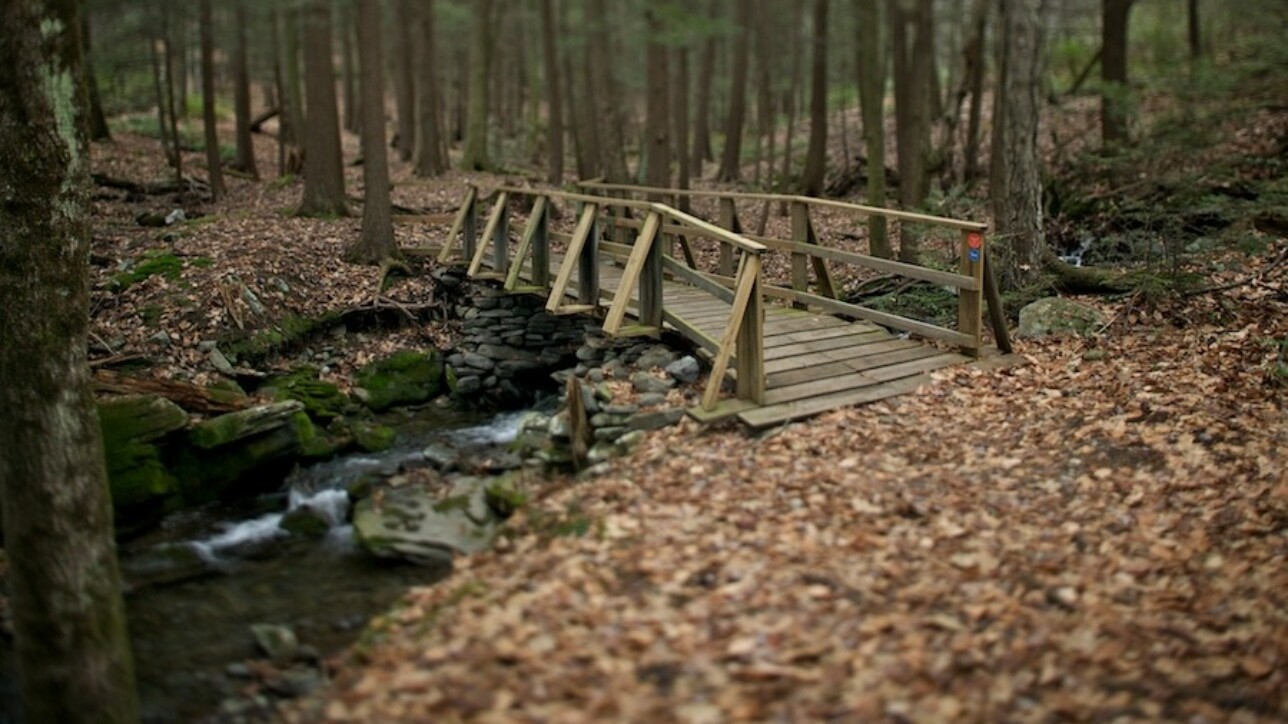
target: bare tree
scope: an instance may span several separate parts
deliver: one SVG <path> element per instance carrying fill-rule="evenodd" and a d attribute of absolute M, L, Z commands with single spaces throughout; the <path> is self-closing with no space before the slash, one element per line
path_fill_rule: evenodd
<path fill-rule="evenodd" d="M 111 141 L 111 135 L 102 106 L 101 98 L 93 61 L 89 15 L 84 0 L 80 0 L 78 10 L 80 14 L 84 77 L 88 95 L 89 109 L 89 127 L 90 139 L 96 141 Z"/>
<path fill-rule="evenodd" d="M 209 178 L 209 184 L 212 200 L 218 200 L 226 193 L 223 179 L 219 144 L 216 123 L 215 92 L 213 60 L 214 51 L 212 9 L 211 0 L 200 0 L 199 9 L 200 25 L 201 65 L 205 149 Z"/>
<path fill-rule="evenodd" d="M 540 0 L 543 62 L 546 77 L 546 85 L 548 108 L 548 119 L 547 140 L 549 159 L 548 180 L 553 184 L 562 183 L 564 160 L 564 135 L 562 86 L 556 41 L 556 26 L 552 0 Z"/>
<path fill-rule="evenodd" d="M 825 176 L 827 132 L 827 26 L 828 0 L 815 0 L 813 24 L 810 119 L 810 137 L 802 183 L 805 195 L 817 196 L 821 193 Z"/>
<path fill-rule="evenodd" d="M 233 167 L 258 179 L 258 174 L 250 126 L 251 109 L 247 43 L 247 26 L 245 0 L 237 0 L 234 6 L 236 39 L 233 56 L 234 96 L 236 135 L 236 154 Z"/>
<path fill-rule="evenodd" d="M 493 0 L 476 0 L 473 4 L 471 40 L 469 47 L 469 82 L 467 104 L 467 115 L 463 164 L 467 169 L 484 170 L 490 166 L 487 139 L 489 119 L 489 80 L 494 44 L 494 35 L 490 26 L 492 15 Z"/>
<path fill-rule="evenodd" d="M 365 197 L 360 238 L 344 254 L 345 261 L 362 264 L 377 264 L 398 255 L 393 232 L 384 113 L 379 0 L 358 0 L 358 51 L 359 55 L 361 104 L 363 114 L 361 139 L 362 143 Z"/>
<path fill-rule="evenodd" d="M 305 79 L 308 102 L 305 136 L 304 192 L 302 202 L 297 212 L 300 216 L 347 216 L 349 212 L 345 192 L 331 45 L 331 9 L 329 0 L 308 0 L 305 10 Z M 380 124 L 383 130 L 383 103 Z"/>
<path fill-rule="evenodd" d="M 886 193 L 885 182 L 885 149 L 884 110 L 886 75 L 886 65 L 883 61 L 880 0 L 859 0 L 859 36 L 858 43 L 859 91 L 862 111 L 867 158 L 867 202 L 874 206 L 884 206 Z M 886 258 L 893 255 L 888 238 L 885 218 L 873 215 L 868 219 L 869 246 L 872 254 Z"/>
<path fill-rule="evenodd" d="M 85 344 L 90 310 L 88 264 L 90 234 L 85 99 L 79 92 L 82 71 L 75 0 L 8 0 L 0 8 L 0 159 L 0 287 L 6 291 L 0 310 L 0 403 L 6 413 L 0 421 L 0 492 L 12 621 L 25 720 L 33 722 L 135 722 L 139 714 L 113 537 L 112 516 L 100 430 L 91 391 Z"/>
<path fill-rule="evenodd" d="M 1102 91 L 1101 118 L 1102 140 L 1106 147 L 1128 141 L 1128 34 L 1130 13 L 1134 0 L 1102 0 L 1102 50 L 1101 63 L 1103 87 Z"/>
<path fill-rule="evenodd" d="M 746 112 L 746 92 L 749 58 L 750 36 L 752 32 L 751 21 L 751 0 L 737 0 L 735 21 L 737 25 L 736 35 L 734 41 L 734 51 L 729 110 L 725 128 L 725 140 L 718 177 L 721 181 L 736 181 L 740 176 L 742 135 Z"/>
<path fill-rule="evenodd" d="M 691 163 L 693 174 L 702 177 L 704 161 L 715 160 L 710 141 L 710 116 L 712 89 L 715 65 L 716 40 L 713 33 L 708 33 L 703 43 L 699 64 L 694 127 L 691 155 Z M 718 6 L 718 0 L 710 0 L 710 16 L 714 19 Z"/>
<path fill-rule="evenodd" d="M 645 136 L 646 142 L 644 149 L 647 185 L 661 187 L 670 186 L 670 149 L 669 73 L 668 52 L 661 38 L 663 29 L 655 7 L 649 5 L 644 12 L 647 30 L 646 57 L 647 112 Z"/>
<path fill-rule="evenodd" d="M 447 170 L 448 162 L 442 141 L 442 130 L 439 113 L 440 102 L 437 64 L 435 60 L 436 42 L 433 0 L 424 0 L 415 5 L 415 23 L 418 42 L 414 43 L 416 91 L 415 98 L 417 107 L 415 128 L 414 161 L 416 174 L 422 176 L 436 176 Z"/>
<path fill-rule="evenodd" d="M 993 255 L 1000 258 L 1001 281 L 1004 286 L 1014 288 L 1034 283 L 1039 279 L 1042 252 L 1045 246 L 1040 169 L 1037 143 L 1040 113 L 1040 91 L 1043 63 L 1040 19 L 1043 11 L 1043 0 L 1000 0 L 996 41 L 1002 66 L 1003 85 L 999 88 L 998 115 L 993 121 L 1000 125 L 1000 144 L 993 147 L 995 176 L 991 181 L 998 244 L 994 244 Z"/>
<path fill-rule="evenodd" d="M 598 135 L 603 147 L 599 151 L 602 175 L 608 180 L 620 182 L 628 180 L 629 176 L 625 155 L 625 134 L 621 103 L 608 42 L 608 33 L 610 26 L 606 18 L 604 0 L 587 0 L 588 47 L 590 56 L 590 73 L 593 80 L 593 89 L 591 96 L 595 101 L 595 116 L 598 121 Z"/>

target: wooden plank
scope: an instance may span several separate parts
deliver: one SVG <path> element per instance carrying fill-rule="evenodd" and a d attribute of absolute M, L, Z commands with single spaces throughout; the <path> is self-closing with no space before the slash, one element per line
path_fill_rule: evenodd
<path fill-rule="evenodd" d="M 482 243 L 478 244 L 468 268 L 467 274 L 472 277 L 478 273 L 490 241 L 493 237 L 504 213 L 508 199 L 508 195 L 502 191 L 498 196 L 484 229 Z"/>
<path fill-rule="evenodd" d="M 640 283 L 638 294 L 639 302 L 637 317 L 641 325 L 660 328 L 663 324 L 663 311 L 665 304 L 665 292 L 666 284 L 663 271 L 663 262 L 664 252 L 662 246 L 656 242 L 656 232 L 653 233 L 641 272 Z M 660 227 L 662 216 L 655 214 L 651 214 L 649 220 L 656 216 Z"/>
<path fill-rule="evenodd" d="M 570 247 L 569 256 L 575 258 L 577 262 L 578 274 L 577 294 L 580 303 L 593 305 L 597 303 L 599 297 L 601 268 L 599 250 L 601 239 L 599 238 L 597 217 L 591 216 L 591 224 L 586 237 L 575 254 Z"/>
<path fill-rule="evenodd" d="M 764 366 L 764 339 L 763 335 L 764 313 L 763 297 L 761 295 L 761 257 L 753 256 L 755 274 L 750 283 L 749 303 L 739 316 L 744 318 L 738 328 L 737 347 L 737 396 L 741 399 L 749 399 L 758 403 L 763 403 L 766 395 L 766 376 Z M 731 317 L 731 328 L 735 318 Z"/>
<path fill-rule="evenodd" d="M 921 374 L 882 384 L 845 391 L 830 395 L 809 398 L 779 405 L 765 406 L 739 414 L 740 421 L 755 429 L 759 429 L 845 407 L 869 403 L 896 396 L 911 393 L 930 380 L 929 375 Z"/>
<path fill-rule="evenodd" d="M 552 309 L 547 308 L 549 312 L 555 315 L 567 315 L 591 312 L 596 310 L 599 306 L 592 304 L 565 304 Z"/>
<path fill-rule="evenodd" d="M 714 336 L 706 333 L 683 318 L 675 314 L 670 309 L 663 309 L 664 321 L 672 326 L 684 336 L 699 347 L 713 353 L 717 350 L 719 345 Z"/>
<path fill-rule="evenodd" d="M 442 263 L 446 262 L 455 243 L 457 233 L 464 232 L 468 217 L 472 219 L 475 215 L 475 206 L 477 195 L 477 188 L 471 185 L 467 189 L 465 197 L 458 211 L 457 216 L 452 225 L 444 242 L 438 260 Z"/>
<path fill-rule="evenodd" d="M 727 419 L 759 407 L 757 403 L 747 400 L 733 398 L 720 401 L 713 410 L 704 410 L 699 404 L 688 409 L 688 415 L 700 423 L 708 424 Z"/>
<path fill-rule="evenodd" d="M 642 273 L 657 234 L 657 229 L 661 219 L 660 214 L 652 213 L 647 218 L 645 226 L 635 243 L 621 278 L 615 289 L 616 296 L 603 324 L 603 329 L 610 334 L 616 334 L 621 327 L 627 311 L 627 304 L 631 297 Z"/>
<path fill-rule="evenodd" d="M 919 345 L 913 347 L 847 360 L 809 366 L 768 375 L 766 384 L 771 388 L 785 387 L 815 380 L 851 375 L 865 370 L 935 356 L 943 351 L 926 345 Z"/>
<path fill-rule="evenodd" d="M 744 254 L 739 265 L 738 275 L 739 283 L 736 290 L 728 323 L 717 349 L 708 384 L 702 399 L 702 407 L 709 410 L 715 407 L 725 372 L 737 346 L 739 352 L 746 352 L 748 357 L 758 357 L 757 350 L 744 349 L 738 333 L 745 324 L 752 324 L 758 327 L 761 321 L 758 316 L 750 321 L 745 318 L 750 308 L 758 315 L 760 306 L 751 307 L 752 298 L 757 290 L 760 271 L 760 260 L 757 256 Z M 749 394 L 738 394 L 742 399 L 758 399 Z M 740 365 L 739 376 L 745 372 Z M 743 386 L 741 379 L 739 387 Z M 763 378 L 761 384 L 763 391 Z"/>
<path fill-rule="evenodd" d="M 661 328 L 657 326 L 643 325 L 630 325 L 622 327 L 611 333 L 612 336 L 618 338 L 651 337 L 655 338 L 660 337 L 661 332 Z"/>
<path fill-rule="evenodd" d="M 991 257 L 984 259 L 984 290 L 987 301 L 990 324 L 993 330 L 997 346 L 1001 351 L 1008 354 L 1013 352 L 1013 345 L 1011 341 L 1003 306 L 992 264 Z"/>
<path fill-rule="evenodd" d="M 820 329 L 853 326 L 850 322 L 828 315 L 784 315 L 781 308 L 774 307 L 767 310 L 765 327 L 767 337 L 814 329 Z"/>
<path fill-rule="evenodd" d="M 971 336 L 926 323 L 812 294 L 776 287 L 767 286 L 764 291 L 764 295 L 793 300 L 801 300 L 832 313 L 851 316 L 934 339 L 938 339 L 958 345 L 972 344 L 975 339 Z"/>
<path fill-rule="evenodd" d="M 807 216 L 807 237 L 806 242 L 812 249 L 809 253 L 809 258 L 814 270 L 818 289 L 821 295 L 831 298 L 838 298 L 836 284 L 824 258 L 815 253 L 821 247 L 812 220 Z"/>
<path fill-rule="evenodd" d="M 863 345 L 872 342 L 889 338 L 880 332 L 860 332 L 847 336 L 801 341 L 789 341 L 769 347 L 765 351 L 765 362 L 783 358 L 800 356 L 804 354 L 829 351 Z"/>
<path fill-rule="evenodd" d="M 761 243 L 775 251 L 806 254 L 828 260 L 861 266 L 885 273 L 926 281 L 931 283 L 963 289 L 975 289 L 976 281 L 971 277 L 956 273 L 937 270 L 897 261 L 815 245 L 805 245 L 795 242 L 757 236 L 748 236 L 748 238 Z"/>
<path fill-rule="evenodd" d="M 790 206 L 791 210 L 791 225 L 794 248 L 790 260 L 790 268 L 791 288 L 798 292 L 808 292 L 808 280 L 807 257 L 803 250 L 809 236 L 809 223 L 808 206 L 801 201 L 793 201 Z M 805 305 L 801 300 L 793 301 L 793 307 L 804 309 Z"/>
<path fill-rule="evenodd" d="M 736 205 L 733 199 L 722 199 L 720 201 L 720 226 L 738 233 L 742 233 L 741 225 L 737 215 Z M 734 271 L 734 261 L 731 247 L 721 244 L 718 251 L 718 272 L 723 275 L 733 276 Z"/>
<path fill-rule="evenodd" d="M 969 357 L 953 353 L 942 353 L 934 356 L 876 368 L 844 377 L 825 378 L 773 389 L 765 395 L 765 405 L 780 404 L 874 385 L 916 375 L 945 367 L 970 361 Z"/>
<path fill-rule="evenodd" d="M 765 363 L 768 374 L 863 357 L 899 349 L 903 349 L 926 346 L 920 341 L 907 339 L 885 339 L 866 344 L 834 350 L 807 353 L 799 356 L 780 358 Z"/>
<path fill-rule="evenodd" d="M 732 303 L 735 295 L 730 289 L 712 280 L 706 275 L 688 268 L 671 258 L 665 257 L 662 262 L 665 269 L 673 273 L 685 281 L 719 299 Z"/>
<path fill-rule="evenodd" d="M 805 329 L 790 329 L 766 336 L 766 349 L 798 342 L 864 335 L 877 333 L 889 337 L 881 328 L 864 324 L 843 324 L 828 327 Z"/>
<path fill-rule="evenodd" d="M 510 267 L 505 286 L 507 290 L 513 289 L 519 281 L 519 275 L 536 236 L 545 216 L 547 201 L 545 197 L 538 197 L 528 218 L 520 242 L 515 251 L 514 261 Z"/>
<path fill-rule="evenodd" d="M 595 218 L 597 212 L 594 204 L 587 204 L 583 209 L 567 251 L 562 260 L 559 271 L 547 302 L 547 310 L 552 311 L 562 303 L 562 298 L 566 294 L 573 272 L 577 267 L 578 257 L 582 246 L 593 229 Z"/>

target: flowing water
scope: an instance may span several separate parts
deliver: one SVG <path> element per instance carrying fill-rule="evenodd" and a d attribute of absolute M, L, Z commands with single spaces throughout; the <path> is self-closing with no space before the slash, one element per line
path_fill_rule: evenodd
<path fill-rule="evenodd" d="M 144 721 L 195 721 L 215 716 L 224 700 L 245 695 L 252 686 L 243 663 L 259 658 L 249 626 L 256 624 L 288 625 L 302 644 L 326 658 L 353 642 L 370 617 L 388 610 L 408 588 L 441 580 L 450 571 L 377 560 L 355 545 L 347 519 L 349 502 L 345 487 L 365 475 L 393 475 L 402 465 L 419 463 L 426 445 L 447 446 L 467 456 L 484 454 L 513 440 L 523 413 L 506 413 L 489 418 L 476 414 L 429 408 L 420 411 L 396 413 L 381 420 L 399 431 L 395 448 L 378 454 L 351 454 L 292 472 L 281 493 L 231 505 L 213 506 L 170 516 L 155 533 L 121 547 L 122 566 L 138 578 L 175 553 L 197 562 L 204 574 L 169 585 L 136 585 L 125 597 Z M 286 511 L 303 506 L 314 508 L 331 524 L 326 536 L 315 541 L 287 536 L 278 525 Z M 12 652 L 10 642 L 0 642 L 4 665 L 0 672 L 0 722 L 20 721 L 12 701 Z"/>

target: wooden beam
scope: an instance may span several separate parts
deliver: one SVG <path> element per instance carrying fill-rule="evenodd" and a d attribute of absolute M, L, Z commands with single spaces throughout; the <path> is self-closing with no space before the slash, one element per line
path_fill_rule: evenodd
<path fill-rule="evenodd" d="M 547 310 L 553 312 L 562 304 L 562 300 L 568 288 L 574 270 L 577 266 L 581 250 L 593 230 L 597 213 L 597 207 L 592 203 L 588 203 L 583 208 L 578 222 L 576 226 L 546 305 Z"/>
<path fill-rule="evenodd" d="M 488 240 L 493 238 L 495 231 L 500 223 L 508 201 L 508 195 L 503 191 L 498 196 L 483 232 L 483 242 L 477 245 L 467 272 L 471 277 L 477 274 L 481 268 L 488 244 Z"/>
<path fill-rule="evenodd" d="M 975 290 L 969 292 L 963 291 L 958 294 L 958 331 L 969 337 L 969 341 L 960 343 L 962 352 L 973 357 L 979 356 L 982 345 L 981 314 L 985 245 L 984 234 L 978 231 L 970 230 L 961 232 L 961 273 L 974 279 L 977 285 Z"/>
<path fill-rule="evenodd" d="M 730 316 L 723 336 L 719 344 L 708 383 L 702 399 L 702 408 L 709 410 L 715 407 L 728 364 L 737 346 L 739 352 L 743 351 L 739 334 L 743 325 L 750 323 L 759 328 L 759 319 L 748 323 L 747 313 L 753 294 L 757 289 L 760 271 L 760 260 L 756 255 L 744 254 L 740 263 L 737 277 L 739 281 L 734 295 Z M 741 398 L 755 400 L 754 396 L 739 394 Z M 741 387 L 742 370 L 740 365 L 739 372 L 739 382 Z M 751 358 L 757 356 L 754 350 L 749 350 Z"/>
<path fill-rule="evenodd" d="M 617 288 L 614 292 L 615 297 L 603 325 L 604 331 L 610 334 L 616 334 L 624 321 L 629 301 L 644 269 L 655 240 L 661 219 L 660 214 L 653 212 L 647 217 L 643 229 L 637 237 Z"/>
<path fill-rule="evenodd" d="M 984 290 L 987 301 L 990 324 L 993 330 L 995 339 L 998 349 L 1007 354 L 1014 352 L 1002 301 L 992 266 L 991 257 L 983 258 L 984 266 Z"/>
<path fill-rule="evenodd" d="M 476 216 L 475 207 L 477 195 L 477 188 L 471 185 L 467 189 L 466 194 L 458 211 L 457 216 L 444 242 L 438 258 L 439 263 L 446 263 L 451 252 L 454 247 L 457 233 L 465 232 L 469 227 L 469 235 L 473 233 L 474 220 Z"/>
<path fill-rule="evenodd" d="M 515 252 L 514 260 L 510 267 L 505 286 L 506 290 L 512 290 L 518 285 L 520 272 L 530 251 L 534 251 L 534 240 L 545 223 L 547 204 L 546 196 L 538 197 L 528 217 L 521 240 Z M 539 269 L 534 256 L 533 269 Z"/>
<path fill-rule="evenodd" d="M 662 261 L 663 267 L 685 281 L 719 299 L 732 303 L 735 295 L 729 288 L 711 279 L 709 275 L 689 268 L 666 256 Z"/>

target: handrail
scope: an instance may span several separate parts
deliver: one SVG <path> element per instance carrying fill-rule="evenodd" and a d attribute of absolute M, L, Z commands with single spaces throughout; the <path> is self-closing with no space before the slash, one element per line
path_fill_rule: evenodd
<path fill-rule="evenodd" d="M 849 210 L 871 215 L 912 222 L 930 224 L 962 230 L 983 232 L 989 228 L 987 224 L 916 213 L 801 195 L 753 192 L 739 192 L 693 189 L 680 189 L 619 184 L 592 181 L 578 183 L 583 188 L 680 196 L 702 196 L 712 198 L 721 198 L 763 201 L 799 202 L 814 205 Z"/>

